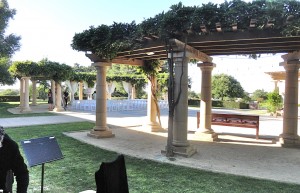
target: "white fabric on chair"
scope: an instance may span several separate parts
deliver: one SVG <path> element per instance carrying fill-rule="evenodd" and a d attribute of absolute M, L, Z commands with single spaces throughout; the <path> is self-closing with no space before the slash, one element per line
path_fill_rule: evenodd
<path fill-rule="evenodd" d="M 108 94 L 108 99 L 111 99 L 111 95 L 114 91 L 116 86 L 115 82 L 106 82 L 106 90 Z"/>
<path fill-rule="evenodd" d="M 131 99 L 132 93 L 132 84 L 128 82 L 122 81 L 122 82 L 124 89 L 128 94 L 128 99 Z"/>
<path fill-rule="evenodd" d="M 71 105 L 73 102 L 74 100 L 75 102 L 74 95 L 78 88 L 78 82 L 74 81 L 72 81 L 66 80 L 65 83 L 68 88 L 69 89 L 71 98 L 70 101 Z"/>

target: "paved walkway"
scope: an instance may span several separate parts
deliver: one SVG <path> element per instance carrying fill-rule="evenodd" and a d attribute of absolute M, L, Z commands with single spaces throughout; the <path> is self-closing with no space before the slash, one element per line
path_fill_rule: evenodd
<path fill-rule="evenodd" d="M 189 158 L 185 158 L 177 156 L 175 161 L 170 161 L 159 152 L 165 148 L 167 139 L 167 132 L 153 133 L 143 129 L 142 124 L 146 122 L 146 111 L 109 112 L 107 122 L 112 131 L 117 137 L 105 139 L 95 139 L 87 136 L 88 131 L 66 133 L 66 135 L 101 148 L 136 157 L 201 169 L 213 171 L 273 180 L 300 184 L 300 149 L 282 148 L 273 141 L 282 131 L 282 118 L 276 118 L 265 116 L 260 116 L 260 135 L 261 139 L 255 140 L 255 130 L 244 128 L 232 128 L 217 126 L 212 127 L 219 134 L 220 142 L 201 142 L 193 135 L 196 125 L 196 109 L 190 109 L 188 121 L 189 123 L 189 131 L 188 138 L 191 144 L 197 149 L 197 153 Z M 65 111 L 57 113 L 58 116 L 11 118 L 0 119 L 0 124 L 7 128 L 25 125 L 38 125 L 85 121 L 95 121 L 95 114 L 90 112 L 79 112 Z M 167 128 L 168 113 L 166 109 L 162 113 L 162 123 L 163 127 Z M 247 111 L 242 112 L 247 114 Z"/>

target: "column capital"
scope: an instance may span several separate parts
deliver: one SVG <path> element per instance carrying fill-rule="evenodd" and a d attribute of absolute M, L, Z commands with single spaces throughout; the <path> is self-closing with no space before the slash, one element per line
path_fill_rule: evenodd
<path fill-rule="evenodd" d="M 190 58 L 187 54 L 186 52 L 186 54 L 183 52 L 174 52 L 173 55 L 173 61 L 174 63 L 178 63 L 184 61 L 186 62 L 184 63 L 188 63 L 190 59 Z M 168 58 L 171 58 L 171 53 L 168 53 Z"/>
<path fill-rule="evenodd" d="M 27 80 L 25 79 L 31 79 L 31 77 L 23 76 L 25 77 L 21 77 L 21 79 Z"/>
<path fill-rule="evenodd" d="M 287 62 L 293 60 L 299 60 L 300 58 L 300 50 L 298 51 L 291 52 L 287 54 L 281 56 L 284 61 Z"/>
<path fill-rule="evenodd" d="M 212 68 L 216 67 L 216 64 L 211 62 L 205 62 L 201 63 L 197 63 L 197 67 L 204 68 L 209 68 L 214 69 Z"/>
<path fill-rule="evenodd" d="M 92 66 L 97 67 L 101 67 L 112 66 L 112 63 L 100 62 L 99 62 L 92 63 Z"/>
<path fill-rule="evenodd" d="M 183 51 L 179 51 L 181 52 L 173 52 L 173 58 L 181 58 L 186 57 L 184 58 L 189 58 L 188 55 L 187 51 L 185 54 Z M 168 53 L 168 58 L 171 58 L 171 53 Z"/>
<path fill-rule="evenodd" d="M 295 60 L 291 60 L 282 62 L 281 61 L 280 66 L 282 66 L 286 69 L 284 70 L 298 70 L 300 66 L 300 61 L 296 59 Z"/>

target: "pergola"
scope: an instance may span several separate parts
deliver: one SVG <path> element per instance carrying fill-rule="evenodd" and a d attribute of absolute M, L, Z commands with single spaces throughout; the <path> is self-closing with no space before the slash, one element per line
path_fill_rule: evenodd
<path fill-rule="evenodd" d="M 285 70 L 286 75 L 285 88 L 283 127 L 282 133 L 280 136 L 280 143 L 285 147 L 291 147 L 300 146 L 300 139 L 298 135 L 298 100 L 297 96 L 298 90 L 298 74 L 300 54 L 300 36 L 283 37 L 280 33 L 270 27 L 263 30 L 259 30 L 250 26 L 248 31 L 238 31 L 233 25 L 233 30 L 229 32 L 224 32 L 221 28 L 217 26 L 215 32 L 210 32 L 202 25 L 201 29 L 205 34 L 199 35 L 192 32 L 188 32 L 177 39 L 171 39 L 166 42 L 155 36 L 144 37 L 142 43 L 142 48 L 134 50 L 119 52 L 116 58 L 110 60 L 106 60 L 99 58 L 93 54 L 85 54 L 90 58 L 97 70 L 96 126 L 92 130 L 89 135 L 98 138 L 115 136 L 106 124 L 106 110 L 105 80 L 106 72 L 105 67 L 109 66 L 113 63 L 135 65 L 143 65 L 144 61 L 153 59 L 166 60 L 172 56 L 175 67 L 175 96 L 179 93 L 179 87 L 182 91 L 179 103 L 175 108 L 173 139 L 172 144 L 174 148 L 174 153 L 188 157 L 195 153 L 196 151 L 187 139 L 188 123 L 187 125 L 188 110 L 187 99 L 188 85 L 188 63 L 192 58 L 201 61 L 197 65 L 201 70 L 202 75 L 201 96 L 201 105 L 200 109 L 201 113 L 200 127 L 195 134 L 200 139 L 207 141 L 215 141 L 218 137 L 211 126 L 211 82 L 212 70 L 216 65 L 212 62 L 213 56 L 224 55 L 242 55 L 273 53 L 287 53 L 282 56 L 283 61 L 279 61 Z M 151 114 L 155 115 L 155 109 L 150 107 L 152 111 Z M 155 124 L 155 118 L 150 120 Z M 180 79 L 182 75 L 181 83 L 180 85 Z"/>
<path fill-rule="evenodd" d="M 270 76 L 274 81 L 275 85 L 274 89 L 277 89 L 278 87 L 278 82 L 283 81 L 286 79 L 286 72 L 284 71 L 274 71 L 272 72 L 264 72 L 269 75 L 270 75 Z M 299 81 L 300 73 L 300 72 L 298 72 L 298 79 Z M 299 96 L 298 99 L 299 101 Z"/>
<path fill-rule="evenodd" d="M 270 75 L 273 80 L 279 80 L 277 81 L 284 80 L 285 80 L 286 76 L 286 72 L 284 71 L 276 71 L 272 72 L 264 72 L 269 75 Z M 298 74 L 298 77 L 300 77 L 300 71 Z"/>

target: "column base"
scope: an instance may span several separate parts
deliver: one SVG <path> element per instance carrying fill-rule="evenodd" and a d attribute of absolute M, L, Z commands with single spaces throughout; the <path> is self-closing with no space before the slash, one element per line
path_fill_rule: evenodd
<path fill-rule="evenodd" d="M 195 134 L 197 138 L 198 139 L 202 141 L 214 142 L 218 140 L 218 136 L 214 131 L 204 132 L 200 131 L 196 131 Z"/>
<path fill-rule="evenodd" d="M 92 129 L 90 132 L 90 133 L 87 134 L 87 136 L 92 137 L 97 139 L 102 138 L 110 138 L 115 137 L 115 133 L 114 135 L 111 130 L 96 130 Z"/>
<path fill-rule="evenodd" d="M 39 104 L 35 103 L 31 103 L 31 106 L 37 106 Z"/>
<path fill-rule="evenodd" d="M 292 135 L 286 135 L 282 134 L 279 136 L 279 140 L 278 142 L 282 147 L 293 148 L 300 148 L 300 138 L 297 134 L 296 136 Z"/>
<path fill-rule="evenodd" d="M 196 153 L 197 153 L 197 152 L 196 148 L 190 145 L 190 146 L 183 147 L 173 146 L 173 151 L 174 155 L 176 155 L 188 158 L 189 157 L 190 157 Z M 167 146 L 164 150 L 161 150 L 161 153 L 165 155 L 166 155 L 167 150 Z"/>
<path fill-rule="evenodd" d="M 20 112 L 23 113 L 27 112 L 31 112 L 33 110 L 29 107 L 20 107 Z"/>
<path fill-rule="evenodd" d="M 148 130 L 152 132 L 165 132 L 168 130 L 163 129 L 160 124 L 159 124 L 156 122 L 152 122 L 145 124 L 143 127 L 147 130 Z"/>
<path fill-rule="evenodd" d="M 56 107 L 52 110 L 55 112 L 60 112 L 64 111 L 64 108 L 62 107 Z"/>

